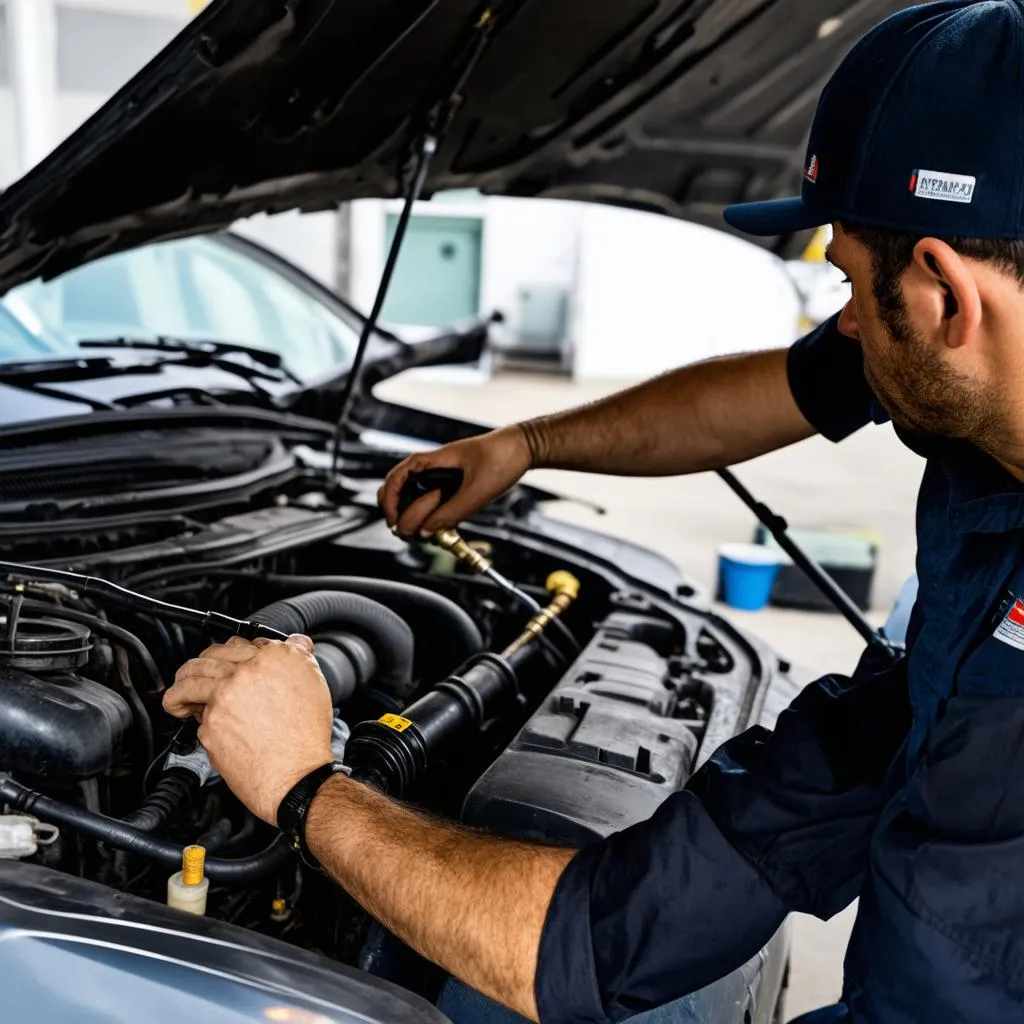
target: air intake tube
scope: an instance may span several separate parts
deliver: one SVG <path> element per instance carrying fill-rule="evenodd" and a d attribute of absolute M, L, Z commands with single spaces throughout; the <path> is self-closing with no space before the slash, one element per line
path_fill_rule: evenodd
<path fill-rule="evenodd" d="M 579 582 L 567 572 L 553 573 L 547 584 L 551 602 L 530 620 L 522 634 L 501 654 L 485 653 L 474 656 L 457 672 L 435 686 L 400 715 L 386 714 L 380 720 L 361 723 L 354 728 L 345 748 L 345 760 L 355 778 L 383 792 L 402 799 L 433 760 L 480 730 L 484 723 L 519 697 L 519 676 L 542 649 L 537 641 L 551 621 L 569 606 L 579 591 Z"/>
<path fill-rule="evenodd" d="M 361 595 L 335 591 L 316 591 L 287 598 L 270 605 L 253 615 L 254 621 L 288 634 L 304 633 L 314 639 L 316 657 L 331 690 L 335 705 L 340 703 L 372 678 L 375 686 L 397 697 L 407 697 L 412 688 L 414 641 L 412 630 L 404 620 L 384 605 Z"/>

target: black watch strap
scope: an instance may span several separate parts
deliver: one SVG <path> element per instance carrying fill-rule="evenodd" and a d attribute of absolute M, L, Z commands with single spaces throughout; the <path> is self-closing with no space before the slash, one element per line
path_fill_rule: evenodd
<path fill-rule="evenodd" d="M 337 774 L 350 774 L 351 770 L 340 761 L 332 761 L 310 772 L 296 783 L 288 792 L 282 800 L 277 811 L 277 826 L 290 840 L 293 847 L 309 866 L 321 871 L 321 867 L 308 849 L 305 838 L 306 820 L 309 808 L 318 791 L 327 780 Z"/>

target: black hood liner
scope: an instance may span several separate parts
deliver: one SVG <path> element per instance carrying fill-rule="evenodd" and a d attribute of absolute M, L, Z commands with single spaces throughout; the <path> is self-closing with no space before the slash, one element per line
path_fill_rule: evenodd
<path fill-rule="evenodd" d="M 791 194 L 798 191 L 805 139 L 821 85 L 849 47 L 872 23 L 909 4 L 892 0 L 495 0 L 489 8 L 471 0 L 216 0 L 107 104 L 42 163 L 0 197 L 0 291 L 36 276 L 51 277 L 99 256 L 153 241 L 218 229 L 254 213 L 324 209 L 348 198 L 398 196 L 406 187 L 412 148 L 432 105 L 448 90 L 461 55 L 484 33 L 487 45 L 464 85 L 426 186 L 428 192 L 471 186 L 489 193 L 583 199 L 636 207 L 722 227 L 721 208 L 726 202 Z M 802 238 L 766 239 L 777 252 L 793 252 Z"/>

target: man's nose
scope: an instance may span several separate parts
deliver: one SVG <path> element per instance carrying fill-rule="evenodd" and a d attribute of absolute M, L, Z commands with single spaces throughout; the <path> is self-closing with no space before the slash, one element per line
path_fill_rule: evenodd
<path fill-rule="evenodd" d="M 860 342 L 859 331 L 859 327 L 853 301 L 851 299 L 845 306 L 842 311 L 838 323 L 838 329 L 840 333 L 856 341 Z"/>

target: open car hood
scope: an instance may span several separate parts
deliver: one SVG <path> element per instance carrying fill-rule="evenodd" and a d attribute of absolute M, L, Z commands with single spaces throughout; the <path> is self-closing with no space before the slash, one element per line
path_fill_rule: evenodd
<path fill-rule="evenodd" d="M 416 141 L 431 124 L 445 127 L 425 193 L 465 186 L 500 194 L 594 200 L 646 209 L 721 227 L 721 207 L 728 202 L 788 195 L 798 189 L 805 141 L 820 87 L 854 40 L 872 24 L 907 4 L 898 0 L 495 0 L 488 6 L 472 0 L 216 0 L 53 154 L 0 197 L 0 292 L 33 277 L 57 275 L 91 259 L 148 242 L 216 229 L 258 212 L 327 208 L 345 199 L 400 195 L 406 189 Z M 792 253 L 804 239 L 788 237 L 766 240 L 777 253 Z"/>

